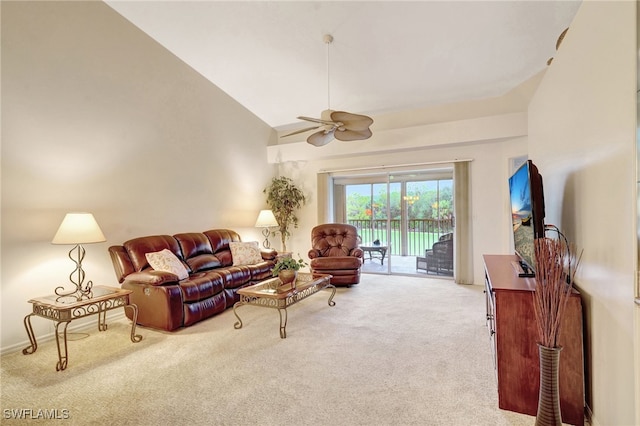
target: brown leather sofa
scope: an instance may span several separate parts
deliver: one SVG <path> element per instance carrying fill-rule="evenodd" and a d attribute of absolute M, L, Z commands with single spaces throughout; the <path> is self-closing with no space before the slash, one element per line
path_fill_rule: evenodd
<path fill-rule="evenodd" d="M 332 274 L 331 282 L 334 285 L 349 286 L 360 283 L 360 275 L 364 254 L 362 249 L 358 247 L 358 236 L 357 229 L 352 225 L 336 223 L 319 225 L 313 228 L 311 233 L 312 249 L 307 253 L 310 260 L 310 268 L 312 273 Z"/>
<path fill-rule="evenodd" d="M 250 265 L 234 266 L 229 242 L 241 242 L 240 236 L 234 231 L 226 229 L 217 229 L 199 233 L 182 233 L 171 236 L 167 235 L 146 236 L 132 239 L 120 245 L 111 246 L 108 250 L 118 279 L 123 288 L 131 290 L 130 301 L 138 306 L 139 311 L 137 323 L 141 325 L 169 331 L 192 324 L 215 315 L 230 307 L 239 300 L 238 289 L 269 278 L 277 255 L 275 250 L 261 250 L 262 262 Z M 147 253 L 159 252 L 165 249 L 170 250 L 186 268 L 189 277 L 181 280 L 173 273 L 153 269 L 148 262 Z M 126 309 L 128 318 L 132 320 L 132 314 Z"/>

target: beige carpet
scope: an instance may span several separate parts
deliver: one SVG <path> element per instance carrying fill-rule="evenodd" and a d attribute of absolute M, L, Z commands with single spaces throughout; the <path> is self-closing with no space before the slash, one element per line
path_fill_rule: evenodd
<path fill-rule="evenodd" d="M 337 290 L 334 307 L 327 306 L 328 291 L 323 291 L 290 308 L 286 339 L 279 339 L 277 310 L 248 306 L 238 308 L 245 327 L 237 331 L 233 326 L 236 320 L 232 310 L 178 332 L 168 333 L 137 327 L 144 338 L 139 344 L 129 341 L 129 323 L 124 317 L 110 322 L 106 332 L 89 329 L 90 337 L 69 342 L 69 368 L 63 372 L 54 371 L 57 357 L 55 341 L 42 342 L 35 354 L 26 356 L 18 352 L 1 357 L 1 423 L 14 424 L 23 423 L 7 418 L 8 410 L 50 410 L 69 419 L 48 421 L 54 423 L 79 424 L 158 425 L 162 424 L 237 425 L 532 425 L 535 418 L 498 409 L 496 383 L 489 338 L 485 323 L 484 295 L 480 286 L 459 286 L 448 280 L 387 276 L 364 275 L 360 285 Z"/>

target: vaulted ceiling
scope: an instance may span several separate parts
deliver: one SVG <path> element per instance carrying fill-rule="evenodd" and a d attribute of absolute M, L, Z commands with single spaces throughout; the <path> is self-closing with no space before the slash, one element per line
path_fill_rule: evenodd
<path fill-rule="evenodd" d="M 326 108 L 371 115 L 405 111 L 450 103 L 501 96 L 546 68 L 547 59 L 554 56 L 558 36 L 570 24 L 580 5 L 579 1 L 515 1 L 325 1 L 321 2 L 267 1 L 106 1 L 106 3 L 273 128 L 281 130 L 300 124 L 296 117 L 300 115 L 316 117 Z M 334 36 L 333 43 L 327 44 L 322 40 L 325 33 Z"/>

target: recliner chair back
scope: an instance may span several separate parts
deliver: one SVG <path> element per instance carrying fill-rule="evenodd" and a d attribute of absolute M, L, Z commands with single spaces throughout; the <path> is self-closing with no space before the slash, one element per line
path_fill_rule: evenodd
<path fill-rule="evenodd" d="M 308 254 L 312 273 L 332 274 L 331 283 L 335 285 L 344 285 L 348 286 L 359 283 L 363 256 L 363 252 L 359 245 L 357 228 L 349 224 L 331 223 L 319 225 L 313 228 L 311 233 L 312 247 Z"/>

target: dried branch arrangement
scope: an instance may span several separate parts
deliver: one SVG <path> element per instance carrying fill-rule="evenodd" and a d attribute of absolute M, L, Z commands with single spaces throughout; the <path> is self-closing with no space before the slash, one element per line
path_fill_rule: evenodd
<path fill-rule="evenodd" d="M 545 347 L 554 348 L 558 347 L 558 341 L 561 323 L 566 304 L 572 292 L 572 284 L 580 259 L 576 259 L 574 247 L 563 244 L 560 240 L 545 238 L 535 239 L 536 287 L 534 294 L 534 304 L 540 342 Z"/>

